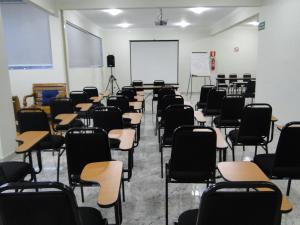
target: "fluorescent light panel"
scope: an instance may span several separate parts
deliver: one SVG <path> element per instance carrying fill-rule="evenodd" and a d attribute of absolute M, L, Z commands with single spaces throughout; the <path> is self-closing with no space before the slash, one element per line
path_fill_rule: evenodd
<path fill-rule="evenodd" d="M 191 25 L 190 23 L 183 20 L 177 23 L 174 23 L 175 26 L 179 26 L 183 28 L 188 26 Z"/>
<path fill-rule="evenodd" d="M 124 22 L 124 23 L 117 24 L 117 26 L 123 28 L 127 28 L 131 26 L 132 26 L 132 24 Z"/>
<path fill-rule="evenodd" d="M 260 25 L 259 24 L 259 22 L 257 21 L 253 21 L 246 24 L 256 26 Z"/>
<path fill-rule="evenodd" d="M 122 10 L 118 9 L 104 9 L 106 10 L 102 10 L 102 11 L 107 13 L 113 16 L 115 16 L 123 12 Z"/>
<path fill-rule="evenodd" d="M 187 10 L 194 12 L 196 14 L 201 14 L 206 11 L 210 10 L 210 8 L 202 7 L 198 7 L 194 8 L 190 8 Z"/>

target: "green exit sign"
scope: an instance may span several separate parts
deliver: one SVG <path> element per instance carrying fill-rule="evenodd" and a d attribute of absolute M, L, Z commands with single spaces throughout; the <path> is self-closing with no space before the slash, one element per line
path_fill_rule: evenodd
<path fill-rule="evenodd" d="M 260 22 L 258 26 L 258 30 L 261 31 L 259 30 L 264 30 L 265 28 L 265 21 L 261 22 Z"/>

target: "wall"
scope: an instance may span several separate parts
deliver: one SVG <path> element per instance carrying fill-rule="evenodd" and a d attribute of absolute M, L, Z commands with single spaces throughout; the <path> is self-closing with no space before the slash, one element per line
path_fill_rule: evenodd
<path fill-rule="evenodd" d="M 9 76 L 7 64 L 7 60 L 5 52 L 3 29 L 2 25 L 1 10 L 1 5 L 0 8 L 0 75 L 1 73 L 0 80 L 0 159 L 2 159 L 15 151 L 16 145 L 15 139 L 16 131 L 14 119 L 13 107 L 11 103 L 11 92 Z"/>
<path fill-rule="evenodd" d="M 190 71 L 190 56 L 193 51 L 210 51 L 210 39 L 205 31 L 188 29 L 176 29 L 156 28 L 154 29 L 123 29 L 109 30 L 105 31 L 105 59 L 108 54 L 115 55 L 116 66 L 113 72 L 117 79 L 119 86 L 130 85 L 130 47 L 129 40 L 152 40 L 154 39 L 159 40 L 179 40 L 179 75 L 180 91 L 186 92 L 187 88 Z M 198 91 L 200 90 L 200 79 L 194 79 L 193 87 Z M 111 71 L 105 67 L 105 77 L 107 82 Z"/>
<path fill-rule="evenodd" d="M 299 102 L 300 92 L 299 93 L 300 81 L 299 77 L 300 69 L 299 59 L 300 51 L 300 47 L 299 43 L 300 37 L 300 17 L 299 12 L 300 4 L 300 0 L 294 0 L 274 1 L 266 1 L 266 6 L 262 7 L 260 17 L 260 21 L 266 21 L 266 26 L 265 30 L 259 32 L 258 51 L 257 87 L 257 101 L 270 103 L 273 108 L 273 114 L 277 116 L 280 120 L 280 123 L 284 123 L 295 120 L 299 120 L 300 112 Z"/>
<path fill-rule="evenodd" d="M 216 51 L 216 69 L 215 74 L 221 73 L 225 73 L 227 77 L 227 75 L 231 73 L 237 73 L 239 77 L 246 73 L 250 73 L 255 76 L 256 74 L 257 54 L 257 50 L 258 32 L 257 27 L 245 26 L 237 26 L 216 35 L 212 37 L 212 45 Z M 239 52 L 234 52 L 234 47 L 239 47 Z"/>

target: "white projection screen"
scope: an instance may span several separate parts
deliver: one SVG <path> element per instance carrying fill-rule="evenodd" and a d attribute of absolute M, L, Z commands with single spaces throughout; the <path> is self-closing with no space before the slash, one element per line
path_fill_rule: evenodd
<path fill-rule="evenodd" d="M 130 41 L 130 52 L 131 74 L 131 81 L 136 80 L 142 80 L 146 84 L 152 84 L 154 80 L 164 80 L 166 84 L 178 84 L 178 66 L 179 44 L 179 40 L 144 40 L 138 41 Z"/>

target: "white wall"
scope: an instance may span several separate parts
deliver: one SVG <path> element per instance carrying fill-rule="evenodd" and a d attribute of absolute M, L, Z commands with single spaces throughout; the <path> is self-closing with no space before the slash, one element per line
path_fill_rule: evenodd
<path fill-rule="evenodd" d="M 239 77 L 246 73 L 251 73 L 252 75 L 256 75 L 257 59 L 257 48 L 258 32 L 257 27 L 243 26 L 237 26 L 216 35 L 212 37 L 212 45 L 216 52 L 216 67 L 215 74 L 225 73 L 227 77 L 229 73 L 237 73 Z M 238 52 L 233 51 L 235 47 L 239 48 Z"/>
<path fill-rule="evenodd" d="M 180 91 L 185 92 L 187 88 L 190 71 L 190 56 L 192 51 L 209 51 L 211 46 L 210 39 L 207 34 L 207 32 L 187 29 L 176 29 L 157 28 L 153 29 L 130 29 L 132 30 L 123 29 L 109 30 L 105 31 L 105 66 L 106 64 L 106 55 L 111 54 L 115 55 L 116 67 L 114 70 L 114 74 L 116 77 L 120 86 L 129 85 L 130 83 L 130 40 L 154 40 L 152 39 L 161 40 L 179 40 L 179 77 Z M 195 79 L 194 85 L 195 89 L 193 90 L 200 90 L 199 82 L 202 82 Z M 110 74 L 110 70 L 105 67 L 106 81 Z"/>
<path fill-rule="evenodd" d="M 300 4 L 300 0 L 290 0 L 280 1 L 273 0 L 271 1 L 267 1 L 267 5 L 261 8 L 260 21 L 266 21 L 266 26 L 265 30 L 259 32 L 258 51 L 257 87 L 257 101 L 270 103 L 272 105 L 274 113 L 279 119 L 281 124 L 283 123 L 295 120 L 300 120 L 300 107 L 299 102 L 300 94 L 299 90 L 300 84 L 300 64 L 299 62 L 300 48 L 299 42 L 300 38 L 300 13 L 299 15 Z"/>
<path fill-rule="evenodd" d="M 4 39 L 2 22 L 1 13 L 1 5 L 0 8 L 0 75 L 1 73 L 0 80 L 0 159 L 2 159 L 12 153 L 13 153 L 16 147 L 15 137 L 16 135 L 16 131 L 14 119 L 13 107 L 11 103 L 11 92 L 8 69 L 7 64 L 7 60 L 5 48 L 4 43 Z"/>

